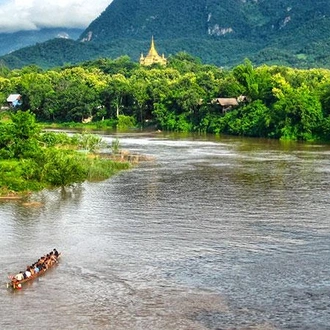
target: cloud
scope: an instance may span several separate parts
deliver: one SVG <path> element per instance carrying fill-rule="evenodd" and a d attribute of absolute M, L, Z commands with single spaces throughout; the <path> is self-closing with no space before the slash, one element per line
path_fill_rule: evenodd
<path fill-rule="evenodd" d="M 90 1 L 82 0 L 0 0 L 0 33 L 9 33 L 24 30 L 38 30 L 42 28 L 53 28 L 57 27 L 74 28 L 85 28 L 105 10 L 112 0 L 94 0 Z"/>

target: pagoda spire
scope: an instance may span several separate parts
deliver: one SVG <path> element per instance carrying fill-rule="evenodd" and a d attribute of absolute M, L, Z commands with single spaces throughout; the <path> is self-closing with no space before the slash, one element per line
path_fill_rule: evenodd
<path fill-rule="evenodd" d="M 158 57 L 159 56 L 157 51 L 155 47 L 154 41 L 154 37 L 152 35 L 151 45 L 148 55 L 150 56 L 154 56 Z"/>
<path fill-rule="evenodd" d="M 140 64 L 143 65 L 150 65 L 156 63 L 160 64 L 161 65 L 166 65 L 167 60 L 166 59 L 164 55 L 162 56 L 159 55 L 156 49 L 154 41 L 154 37 L 152 35 L 150 48 L 148 53 L 145 58 L 142 52 L 140 59 Z"/>

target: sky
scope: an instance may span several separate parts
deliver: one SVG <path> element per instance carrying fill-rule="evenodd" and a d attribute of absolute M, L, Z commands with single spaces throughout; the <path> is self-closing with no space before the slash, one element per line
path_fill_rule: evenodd
<path fill-rule="evenodd" d="M 85 28 L 105 10 L 112 0 L 0 0 L 0 33 L 10 33 L 25 30 L 37 30 L 41 28 Z"/>

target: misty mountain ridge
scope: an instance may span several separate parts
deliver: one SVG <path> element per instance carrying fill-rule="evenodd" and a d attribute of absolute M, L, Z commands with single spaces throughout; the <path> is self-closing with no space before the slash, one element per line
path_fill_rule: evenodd
<path fill-rule="evenodd" d="M 61 28 L 49 28 L 45 29 L 36 30 L 28 31 L 20 31 L 12 33 L 0 33 L 0 42 L 1 46 L 0 51 L 0 55 L 4 55 L 25 47 L 33 45 L 55 38 L 61 38 L 77 40 L 81 34 L 84 30 L 83 29 Z"/>
<path fill-rule="evenodd" d="M 100 57 L 118 57 L 124 55 L 130 56 L 134 61 L 138 61 L 141 52 L 147 53 L 150 43 L 151 35 L 155 37 L 157 50 L 167 56 L 181 51 L 185 51 L 207 63 L 211 63 L 221 66 L 231 66 L 241 62 L 248 57 L 255 63 L 280 64 L 301 67 L 321 66 L 330 67 L 330 2 L 323 0 L 246 0 L 169 0 L 165 1 L 145 0 L 114 0 L 99 17 L 92 22 L 80 35 L 75 42 L 61 39 L 52 40 L 32 47 L 24 48 L 2 57 L 1 61 L 10 67 L 18 67 L 30 64 L 35 64 L 45 67 L 57 66 L 66 63 L 72 64 Z"/>

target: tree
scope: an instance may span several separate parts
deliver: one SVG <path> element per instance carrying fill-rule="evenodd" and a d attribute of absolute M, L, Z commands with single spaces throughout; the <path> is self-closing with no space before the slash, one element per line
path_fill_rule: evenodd
<path fill-rule="evenodd" d="M 22 95 L 22 110 L 29 110 L 34 113 L 39 118 L 45 119 L 44 112 L 44 106 L 48 95 L 53 92 L 53 87 L 50 80 L 46 74 L 31 72 L 33 73 L 26 73 L 22 75 L 18 86 L 18 90 Z"/>
<path fill-rule="evenodd" d="M 60 186 L 63 188 L 68 185 L 75 183 L 79 183 L 85 181 L 87 174 L 87 169 L 83 166 L 82 159 L 69 151 L 51 148 L 46 151 L 45 163 L 44 168 L 43 179 L 53 186 Z"/>
<path fill-rule="evenodd" d="M 273 137 L 277 137 L 283 139 L 288 139 L 295 140 L 299 139 L 306 140 L 311 140 L 315 139 L 315 135 L 323 121 L 323 113 L 321 103 L 317 95 L 310 90 L 307 85 L 304 84 L 298 88 L 294 89 L 286 82 L 278 76 L 277 81 L 281 84 L 281 88 L 275 88 L 273 92 L 277 99 L 273 106 L 272 117 L 272 124 L 274 128 Z"/>
<path fill-rule="evenodd" d="M 236 66 L 233 70 L 233 75 L 239 83 L 243 87 L 242 94 L 248 97 L 251 101 L 259 99 L 263 101 L 268 104 L 271 100 L 269 99 L 272 95 L 271 91 L 272 89 L 272 82 L 271 75 L 267 67 L 263 66 L 256 69 L 254 69 L 250 60 L 246 59 L 243 64 Z"/>
<path fill-rule="evenodd" d="M 239 130 L 236 134 L 255 137 L 267 137 L 269 133 L 270 118 L 270 112 L 269 108 L 265 106 L 261 100 L 256 100 L 243 107 L 240 109 L 241 117 L 240 125 Z"/>
<path fill-rule="evenodd" d="M 121 74 L 115 74 L 108 79 L 108 81 L 101 94 L 102 103 L 108 111 L 109 117 L 112 118 L 117 118 L 121 113 L 121 111 L 124 106 L 124 99 L 128 96 L 130 92 L 130 88 L 129 83 L 125 76 Z"/>
<path fill-rule="evenodd" d="M 1 133 L 4 143 L 2 142 L 0 146 L 3 154 L 7 154 L 8 158 L 15 158 L 19 159 L 24 158 L 29 158 L 36 154 L 40 152 L 40 148 L 38 140 L 38 137 L 41 130 L 39 126 L 36 122 L 35 117 L 32 113 L 28 111 L 24 112 L 19 110 L 17 113 L 12 113 L 11 117 L 12 123 L 8 124 L 2 128 Z"/>
<path fill-rule="evenodd" d="M 0 76 L 0 104 L 5 104 L 6 100 L 8 96 L 12 91 L 12 88 L 10 79 L 6 78 L 4 78 Z"/>
<path fill-rule="evenodd" d="M 181 73 L 182 74 L 188 73 L 191 72 L 195 72 L 199 71 L 202 65 L 201 61 L 200 59 L 189 54 L 185 52 L 180 52 L 175 55 L 169 57 L 168 62 L 168 66 L 175 69 Z"/>
<path fill-rule="evenodd" d="M 236 79 L 244 88 L 244 94 L 253 100 L 258 99 L 258 92 L 259 94 L 258 84 L 256 80 L 256 74 L 254 69 L 250 60 L 246 59 L 243 64 L 241 64 L 237 66 L 233 69 L 233 74 Z"/>

